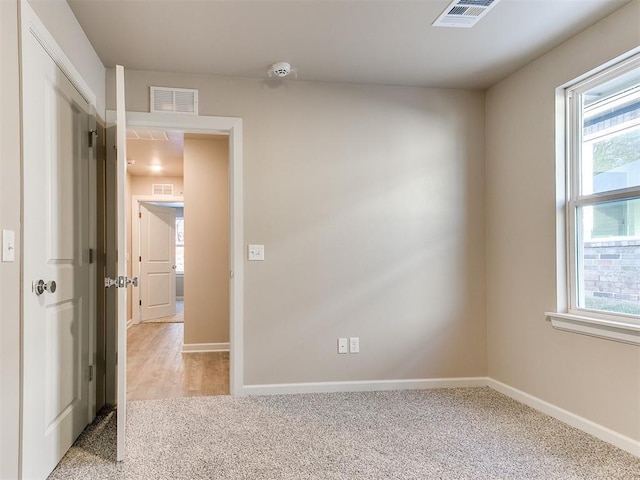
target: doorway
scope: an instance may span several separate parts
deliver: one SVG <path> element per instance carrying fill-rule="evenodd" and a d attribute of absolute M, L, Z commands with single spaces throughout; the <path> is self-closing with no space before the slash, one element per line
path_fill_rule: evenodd
<path fill-rule="evenodd" d="M 134 112 L 125 112 L 124 97 L 124 68 L 116 66 L 116 97 L 117 111 L 107 110 L 107 125 L 119 128 L 108 128 L 108 135 L 117 138 L 108 142 L 107 152 L 116 153 L 117 145 L 126 145 L 126 127 L 144 127 L 169 130 L 178 130 L 186 133 L 205 134 L 228 134 L 229 202 L 229 257 L 230 261 L 229 278 L 229 348 L 230 394 L 236 396 L 244 394 L 243 381 L 243 273 L 244 269 L 243 254 L 243 179 L 242 119 L 231 117 L 214 117 Z M 107 315 L 108 323 L 106 344 L 107 348 L 107 391 L 117 394 L 118 413 L 117 428 L 118 459 L 123 459 L 125 455 L 126 395 L 127 332 L 126 301 L 129 288 L 118 289 L 117 299 L 107 296 Z M 107 212 L 116 212 L 106 216 L 107 238 L 116 237 L 106 249 L 106 258 L 110 259 L 106 266 L 107 275 L 126 275 L 125 259 L 128 252 L 125 239 L 126 189 L 125 180 L 122 175 L 126 166 L 125 147 L 116 156 L 117 162 L 107 162 L 107 177 L 112 177 L 111 184 L 107 181 L 106 194 Z M 109 174 L 109 164 L 116 172 Z M 117 187 L 112 180 L 117 178 Z"/>
<path fill-rule="evenodd" d="M 158 152 L 164 141 L 139 141 L 156 153 L 146 161 L 138 148 L 127 148 L 128 167 L 136 173 L 128 182 L 131 199 L 131 236 L 130 275 L 138 277 L 140 286 L 132 292 L 131 322 L 127 334 L 128 340 L 127 399 L 137 400 L 192 396 L 229 394 L 229 270 L 229 140 L 227 135 L 193 134 L 186 133 L 179 143 L 183 146 L 184 167 L 181 172 L 164 164 L 164 158 Z M 183 132 L 165 132 L 148 130 L 143 137 L 174 138 Z M 172 176 L 149 175 L 150 166 L 174 172 Z M 177 295 L 184 301 L 184 317 L 176 312 Z M 184 291 L 177 292 L 178 280 L 184 279 Z M 139 129 L 131 135 L 141 135 Z"/>

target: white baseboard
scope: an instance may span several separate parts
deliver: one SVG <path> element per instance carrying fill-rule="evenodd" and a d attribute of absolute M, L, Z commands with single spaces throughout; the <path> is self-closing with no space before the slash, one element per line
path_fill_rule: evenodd
<path fill-rule="evenodd" d="M 243 395 L 266 395 L 289 394 L 314 393 L 352 392 L 373 391 L 404 390 L 415 390 L 441 388 L 480 387 L 487 385 L 487 377 L 470 377 L 464 378 L 422 379 L 364 381 L 317 382 L 303 383 L 278 384 L 244 385 L 243 390 Z"/>
<path fill-rule="evenodd" d="M 539 411 L 551 416 L 567 424 L 615 446 L 636 456 L 640 457 L 640 441 L 635 440 L 585 418 L 563 409 L 515 388 L 493 379 L 489 378 L 487 384 L 491 388 L 499 392 L 531 407 Z"/>
<path fill-rule="evenodd" d="M 133 319 L 129 319 L 127 322 L 126 327 L 127 329 L 135 323 Z"/>
<path fill-rule="evenodd" d="M 183 344 L 182 349 L 182 353 L 187 353 L 210 352 L 228 352 L 230 349 L 229 341 L 224 343 L 207 343 L 187 344 Z"/>

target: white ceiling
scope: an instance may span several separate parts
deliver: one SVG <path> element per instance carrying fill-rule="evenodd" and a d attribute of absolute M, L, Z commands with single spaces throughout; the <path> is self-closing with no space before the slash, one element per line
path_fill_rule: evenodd
<path fill-rule="evenodd" d="M 166 0 L 67 0 L 105 66 L 113 67 L 117 62 L 130 69 L 265 78 L 270 65 L 277 61 L 287 61 L 297 68 L 299 80 L 372 84 L 464 88 L 487 88 L 558 44 L 626 4 L 630 0 L 502 0 L 471 29 L 434 27 L 430 25 L 448 5 L 450 0 Z"/>
<path fill-rule="evenodd" d="M 127 130 L 127 160 L 134 163 L 127 166 L 128 173 L 135 176 L 168 176 L 183 177 L 183 132 L 169 132 L 155 131 L 154 133 L 166 134 L 166 140 L 157 140 L 135 139 L 134 129 Z M 158 166 L 162 169 L 155 171 L 151 169 L 152 164 Z M 147 131 L 143 131 L 137 136 L 146 136 Z"/>

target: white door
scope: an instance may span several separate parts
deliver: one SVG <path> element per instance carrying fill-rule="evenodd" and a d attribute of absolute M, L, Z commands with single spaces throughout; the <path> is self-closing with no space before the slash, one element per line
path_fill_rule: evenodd
<path fill-rule="evenodd" d="M 126 127 L 125 91 L 124 68 L 117 64 L 116 69 L 116 158 L 116 189 L 117 259 L 117 271 L 119 276 L 126 278 L 127 274 L 127 267 L 126 216 L 125 212 L 126 206 Z M 117 461 L 125 460 L 126 438 L 126 371 L 127 349 L 127 288 L 117 288 L 117 295 L 117 432 Z"/>
<path fill-rule="evenodd" d="M 175 315 L 176 311 L 175 264 L 175 232 L 176 214 L 174 208 L 142 203 L 140 207 L 139 217 L 140 225 L 140 274 L 139 278 L 140 286 L 140 308 L 142 321 Z"/>
<path fill-rule="evenodd" d="M 23 85 L 24 218 L 23 257 L 23 381 L 22 404 L 22 452 L 21 465 L 23 478 L 46 478 L 89 421 L 89 324 L 90 320 L 89 283 L 89 206 L 88 187 L 90 106 L 30 32 L 23 35 L 22 81 Z"/>

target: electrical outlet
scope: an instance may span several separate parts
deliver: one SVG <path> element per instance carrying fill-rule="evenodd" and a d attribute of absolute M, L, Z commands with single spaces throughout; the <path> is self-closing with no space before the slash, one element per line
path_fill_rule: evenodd
<path fill-rule="evenodd" d="M 346 338 L 338 338 L 338 353 L 340 354 L 344 354 L 348 353 L 348 339 Z"/>
<path fill-rule="evenodd" d="M 349 340 L 349 353 L 359 353 L 359 337 L 350 337 Z"/>

